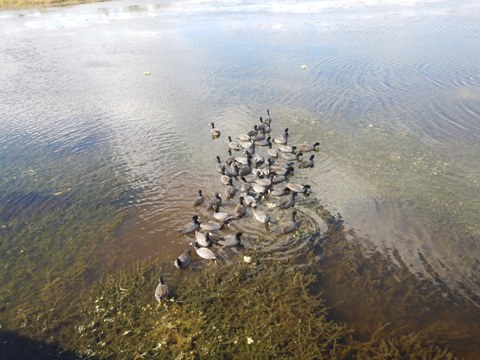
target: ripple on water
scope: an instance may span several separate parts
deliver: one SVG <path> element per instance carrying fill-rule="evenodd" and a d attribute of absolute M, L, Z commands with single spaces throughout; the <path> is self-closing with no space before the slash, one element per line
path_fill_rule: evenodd
<path fill-rule="evenodd" d="M 135 194 L 130 203 L 130 218 L 119 232 L 118 244 L 105 245 L 106 254 L 133 262 L 157 254 L 173 259 L 193 240 L 174 231 L 198 213 L 204 221 L 212 216 L 205 208 L 192 209 L 191 202 L 201 188 L 208 199 L 224 189 L 214 171 L 215 156 L 226 157 L 226 136 L 246 132 L 269 107 L 274 119 L 274 137 L 289 126 L 292 144 L 322 142 L 312 170 L 295 172 L 295 181 L 312 184 L 313 195 L 343 214 L 346 224 L 388 253 L 396 250 L 411 271 L 434 279 L 433 270 L 447 286 L 478 290 L 478 244 L 467 234 L 478 232 L 478 147 L 480 107 L 478 103 L 480 80 L 478 69 L 479 17 L 456 3 L 452 14 L 434 12 L 449 2 L 415 4 L 415 15 L 409 7 L 355 5 L 355 12 L 316 9 L 314 15 L 295 12 L 272 2 L 263 7 L 246 5 L 250 16 L 245 17 L 240 3 L 225 10 L 203 3 L 180 3 L 170 7 L 134 7 L 127 10 L 122 2 L 61 9 L 26 16 L 29 25 L 19 18 L 0 23 L 2 34 L 9 25 L 22 30 L 0 38 L 0 75 L 2 160 L 19 167 L 1 175 L 10 184 L 17 173 L 31 169 L 40 175 L 20 183 L 29 185 L 3 198 L 2 218 L 11 219 L 16 207 L 34 213 L 26 204 L 48 207 L 53 199 L 48 194 L 63 190 L 44 190 L 48 185 L 96 179 L 102 176 L 82 177 L 58 171 L 65 164 L 78 164 L 78 157 L 95 154 L 84 171 L 97 176 L 112 168 L 128 190 Z M 301 257 L 323 238 L 325 223 L 307 204 L 299 204 L 298 218 L 303 228 L 292 235 L 282 236 L 277 233 L 287 216 L 273 207 L 264 209 L 280 221 L 268 228 L 253 221 L 252 214 L 226 228 L 226 234 L 244 230 L 246 245 L 277 259 Z M 211 141 L 208 124 L 212 120 L 223 133 L 219 139 Z M 36 193 L 28 187 L 38 179 L 43 188 Z M 232 211 L 236 201 L 226 201 L 225 210 Z M 69 29 L 56 30 L 65 21 L 70 20 Z M 231 255 L 229 248 L 220 253 L 227 261 Z M 104 200 L 100 198 L 87 203 L 92 207 Z M 58 14 L 68 15 L 56 20 Z"/>

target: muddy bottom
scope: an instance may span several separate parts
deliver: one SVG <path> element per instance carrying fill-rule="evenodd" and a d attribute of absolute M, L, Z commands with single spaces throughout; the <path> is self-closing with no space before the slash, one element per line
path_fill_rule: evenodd
<path fill-rule="evenodd" d="M 452 348 L 457 356 L 467 359 L 477 359 L 480 352 L 480 309 L 475 305 L 479 299 L 472 294 L 461 294 L 446 287 L 432 270 L 430 279 L 417 274 L 412 274 L 397 252 L 393 252 L 393 258 L 381 253 L 373 246 L 367 246 L 368 242 L 356 236 L 353 231 L 345 231 L 341 221 L 332 221 L 322 243 L 323 254 L 321 263 L 316 265 L 320 278 L 319 287 L 327 303 L 331 308 L 329 314 L 335 321 L 344 322 L 355 329 L 355 336 L 365 341 L 379 333 L 387 337 L 411 333 L 417 333 L 422 337 L 433 340 L 437 343 Z"/>

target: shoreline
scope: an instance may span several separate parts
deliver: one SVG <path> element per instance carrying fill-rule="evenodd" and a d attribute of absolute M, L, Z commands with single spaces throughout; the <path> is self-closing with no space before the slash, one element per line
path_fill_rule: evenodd
<path fill-rule="evenodd" d="M 70 6 L 88 3 L 99 2 L 104 2 L 108 0 L 0 0 L 0 11 L 19 10 L 41 8 L 69 6 Z"/>

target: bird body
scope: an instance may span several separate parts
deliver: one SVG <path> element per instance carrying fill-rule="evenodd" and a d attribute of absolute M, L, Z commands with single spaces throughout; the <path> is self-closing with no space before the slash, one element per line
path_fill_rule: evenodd
<path fill-rule="evenodd" d="M 204 259 L 211 260 L 216 260 L 217 258 L 215 254 L 209 249 L 205 247 L 201 247 L 197 245 L 199 244 L 194 243 L 194 247 L 197 254 L 199 256 Z"/>
<path fill-rule="evenodd" d="M 272 138 L 268 137 L 269 138 L 265 139 L 265 136 L 263 139 L 259 139 L 255 140 L 254 144 L 258 146 L 268 146 L 270 143 L 270 139 Z"/>
<path fill-rule="evenodd" d="M 312 154 L 309 159 L 303 160 L 298 164 L 299 168 L 310 168 L 314 167 L 314 163 L 313 160 L 315 156 L 316 155 Z"/>
<path fill-rule="evenodd" d="M 289 134 L 288 132 L 288 128 L 286 128 L 283 135 L 282 136 L 278 138 L 274 138 L 272 141 L 277 144 L 286 145 L 288 141 Z"/>
<path fill-rule="evenodd" d="M 236 163 L 232 163 L 232 165 L 225 168 L 225 174 L 230 177 L 236 177 L 238 174 L 238 165 Z"/>
<path fill-rule="evenodd" d="M 271 185 L 272 183 L 271 177 L 263 177 L 265 178 L 260 178 L 255 181 L 255 184 L 257 184 L 261 186 L 267 187 Z"/>
<path fill-rule="evenodd" d="M 293 172 L 293 168 L 287 168 L 285 174 L 283 175 L 278 174 L 275 172 L 271 172 L 274 174 L 271 178 L 272 184 L 278 184 L 283 182 L 286 181 L 287 177 Z"/>
<path fill-rule="evenodd" d="M 215 130 L 215 126 L 213 122 L 210 122 L 209 124 L 211 127 L 211 134 L 212 138 L 218 138 L 220 135 L 220 131 L 216 129 Z"/>
<path fill-rule="evenodd" d="M 180 231 L 181 232 L 184 234 L 186 234 L 193 233 L 194 231 L 199 229 L 200 223 L 198 220 L 199 219 L 198 215 L 194 215 L 192 218 L 192 222 L 184 226 Z"/>
<path fill-rule="evenodd" d="M 237 164 L 246 165 L 247 165 L 250 157 L 251 157 L 249 153 L 245 151 L 245 156 L 243 156 L 235 157 L 234 159 Z"/>
<path fill-rule="evenodd" d="M 280 152 L 287 153 L 292 153 L 296 150 L 296 146 L 279 145 L 278 144 L 278 149 Z"/>
<path fill-rule="evenodd" d="M 247 165 L 240 165 L 238 169 L 238 173 L 240 176 L 244 176 L 250 174 L 252 171 L 251 162 L 250 158 Z"/>
<path fill-rule="evenodd" d="M 256 167 L 257 166 L 265 163 L 265 158 L 258 153 L 255 153 L 253 156 L 253 161 Z"/>
<path fill-rule="evenodd" d="M 288 193 L 288 192 L 287 188 L 283 185 L 278 186 L 277 184 L 277 186 L 270 188 L 268 192 L 270 196 L 282 196 Z"/>
<path fill-rule="evenodd" d="M 268 124 L 264 121 L 262 117 L 261 116 L 259 120 L 260 122 L 261 123 L 257 126 L 257 130 L 258 129 L 265 132 L 266 133 L 270 133 L 271 131 L 271 127 L 269 125 L 271 124 Z"/>
<path fill-rule="evenodd" d="M 227 137 L 229 142 L 228 145 L 230 150 L 232 150 L 236 151 L 240 150 L 240 147 L 238 143 L 233 141 L 231 138 L 231 136 L 229 136 Z"/>
<path fill-rule="evenodd" d="M 239 134 L 241 135 L 237 135 L 237 139 L 241 141 L 248 142 L 252 139 L 251 138 L 248 134 Z"/>
<path fill-rule="evenodd" d="M 290 183 L 286 183 L 285 185 L 290 191 L 298 193 L 307 193 L 311 187 L 310 185 L 303 185 L 292 183 L 288 182 Z"/>
<path fill-rule="evenodd" d="M 247 193 L 251 190 L 251 186 L 250 183 L 246 182 L 242 182 L 240 185 L 239 190 L 243 193 Z"/>
<path fill-rule="evenodd" d="M 293 167 L 289 166 L 275 166 L 271 168 L 271 171 L 275 172 L 276 175 L 281 176 L 287 176 L 292 173 L 293 173 Z"/>
<path fill-rule="evenodd" d="M 259 130 L 261 131 L 257 133 L 254 139 L 255 144 L 257 141 L 261 141 L 265 140 L 266 136 L 265 132 L 263 130 L 259 129 L 258 129 L 258 125 L 257 128 L 257 130 Z"/>
<path fill-rule="evenodd" d="M 252 196 L 248 195 L 244 195 L 244 202 L 246 206 L 253 207 L 253 205 L 256 205 L 256 199 Z"/>
<path fill-rule="evenodd" d="M 156 300 L 160 303 L 164 300 L 166 300 L 168 296 L 169 292 L 169 290 L 168 286 L 164 281 L 162 277 L 163 276 L 160 276 L 159 281 L 159 283 L 156 288 L 155 291 L 154 295 Z"/>
<path fill-rule="evenodd" d="M 234 211 L 234 215 L 236 219 L 239 219 L 245 216 L 246 214 L 246 207 L 244 201 L 244 197 L 242 196 L 240 196 L 239 200 L 239 204 L 235 207 Z"/>
<path fill-rule="evenodd" d="M 254 129 L 247 132 L 247 134 L 251 137 L 255 137 L 258 133 L 258 129 L 257 125 L 254 125 Z"/>
<path fill-rule="evenodd" d="M 266 112 L 267 112 L 267 116 L 265 117 L 264 122 L 269 126 L 271 125 L 272 119 L 269 112 L 269 109 L 267 109 Z"/>
<path fill-rule="evenodd" d="M 277 206 L 282 209 L 287 209 L 295 205 L 295 198 L 297 194 L 296 192 L 292 192 L 290 197 L 282 199 Z"/>
<path fill-rule="evenodd" d="M 252 144 L 251 140 L 246 141 L 242 140 L 239 140 L 239 144 L 242 148 L 247 149 L 252 147 L 253 143 Z"/>
<path fill-rule="evenodd" d="M 181 269 L 185 269 L 190 264 L 191 258 L 191 250 L 188 250 L 180 255 L 175 261 L 174 263 L 175 267 Z"/>
<path fill-rule="evenodd" d="M 301 160 L 301 158 L 303 155 L 303 153 L 301 152 L 297 153 L 281 153 L 282 160 L 283 159 L 287 161 L 294 161 Z"/>
<path fill-rule="evenodd" d="M 232 234 L 225 237 L 224 238 L 223 240 L 219 240 L 218 243 L 224 247 L 233 247 L 241 244 L 241 240 L 242 232 L 237 232 L 236 234 Z"/>
<path fill-rule="evenodd" d="M 225 169 L 223 169 L 222 174 L 220 178 L 221 181 L 223 185 L 228 185 L 231 179 L 228 175 L 225 174 Z"/>
<path fill-rule="evenodd" d="M 198 192 L 199 196 L 195 199 L 193 203 L 193 207 L 196 207 L 200 205 L 204 202 L 204 197 L 202 191 L 203 190 L 199 190 Z"/>
<path fill-rule="evenodd" d="M 295 210 L 292 212 L 292 216 L 291 220 L 286 223 L 282 228 L 281 234 L 287 234 L 292 232 L 298 228 L 298 224 L 295 219 L 297 213 Z"/>
<path fill-rule="evenodd" d="M 217 206 L 220 206 L 222 202 L 222 198 L 220 197 L 219 193 L 216 193 L 214 198 L 210 200 L 210 201 L 207 206 L 207 209 L 213 209 Z"/>
<path fill-rule="evenodd" d="M 213 221 L 209 221 L 205 223 L 200 224 L 200 228 L 205 231 L 213 231 L 220 230 L 224 225 L 226 220 L 220 223 Z"/>
<path fill-rule="evenodd" d="M 220 158 L 217 154 L 216 158 L 217 160 L 216 168 L 217 172 L 222 173 L 223 169 L 225 168 L 224 163 L 223 165 Z"/>
<path fill-rule="evenodd" d="M 252 211 L 255 219 L 259 222 L 261 223 L 268 224 L 272 223 L 272 221 L 268 215 L 267 215 L 255 205 L 255 206 L 252 207 Z"/>
<path fill-rule="evenodd" d="M 228 185 L 225 189 L 225 194 L 227 199 L 230 199 L 234 197 L 237 192 L 237 188 L 233 185 L 233 181 L 230 177 L 228 184 Z"/>
<path fill-rule="evenodd" d="M 234 160 L 234 156 L 233 156 L 231 151 L 229 148 L 228 153 L 229 155 L 226 157 L 225 162 L 226 164 L 230 166 L 232 164 Z"/>
<path fill-rule="evenodd" d="M 210 233 L 208 231 L 204 233 L 202 233 L 198 231 L 195 232 L 195 237 L 196 241 L 199 245 L 203 247 L 207 247 L 211 245 L 212 241 L 210 237 Z"/>
<path fill-rule="evenodd" d="M 278 153 L 277 150 L 276 150 L 272 148 L 272 144 L 270 141 L 268 145 L 269 147 L 268 151 L 267 149 L 267 154 L 272 158 L 276 158 L 278 157 Z"/>
<path fill-rule="evenodd" d="M 218 220 L 223 222 L 231 220 L 235 218 L 236 217 L 232 214 L 225 212 L 223 212 L 219 211 L 219 207 L 216 207 L 213 214 L 214 218 Z"/>
<path fill-rule="evenodd" d="M 253 175 L 253 170 L 252 173 L 241 177 L 242 181 L 245 183 L 251 183 L 255 182 L 258 178 L 259 177 L 254 174 Z"/>
<path fill-rule="evenodd" d="M 309 152 L 318 150 L 318 146 L 321 144 L 318 142 L 316 142 L 312 145 L 303 144 L 298 146 L 299 150 L 300 151 L 306 153 L 304 152 Z"/>
<path fill-rule="evenodd" d="M 256 183 L 253 183 L 252 186 L 252 190 L 256 193 L 260 195 L 264 195 L 267 190 L 267 187 L 265 186 L 260 185 Z"/>

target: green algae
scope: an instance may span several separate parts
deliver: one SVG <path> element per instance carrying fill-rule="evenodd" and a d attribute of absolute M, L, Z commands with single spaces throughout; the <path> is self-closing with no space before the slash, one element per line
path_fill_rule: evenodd
<path fill-rule="evenodd" d="M 415 333 L 387 338 L 381 330 L 376 333 L 367 341 L 356 340 L 353 329 L 342 323 L 331 320 L 328 315 L 329 311 L 321 294 L 314 289 L 319 285 L 316 276 L 287 261 L 283 262 L 262 259 L 254 254 L 250 254 L 255 260 L 246 264 L 241 258 L 227 264 L 206 267 L 200 271 L 190 273 L 177 283 L 173 283 L 174 276 L 169 276 L 171 291 L 171 299 L 158 306 L 152 296 L 158 277 L 158 264 L 153 260 L 124 270 L 108 278 L 85 298 L 82 304 L 82 318 L 76 327 L 76 335 L 70 345 L 83 356 L 93 356 L 100 359 L 114 358 L 239 359 L 243 358 L 258 359 L 288 359 L 292 358 L 305 359 L 392 358 L 454 359 L 452 353 L 443 347 L 434 344 Z"/>
<path fill-rule="evenodd" d="M 36 151 L 38 155 L 34 162 L 8 153 L 0 160 L 3 172 L 0 184 L 2 190 L 0 216 L 0 257 L 2 261 L 0 276 L 0 324 L 3 329 L 15 330 L 24 335 L 46 340 L 61 340 L 61 330 L 76 313 L 76 299 L 100 273 L 109 268 L 98 254 L 99 249 L 114 241 L 112 233 L 123 221 L 126 213 L 124 206 L 130 195 L 116 175 L 115 169 L 101 159 L 100 153 L 103 149 L 95 149 L 90 152 L 69 154 L 68 161 L 52 161 L 52 154 L 42 153 L 33 144 L 31 151 Z"/>

